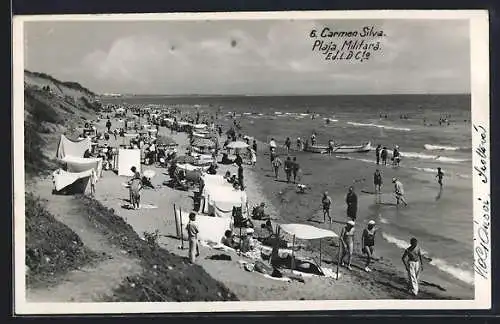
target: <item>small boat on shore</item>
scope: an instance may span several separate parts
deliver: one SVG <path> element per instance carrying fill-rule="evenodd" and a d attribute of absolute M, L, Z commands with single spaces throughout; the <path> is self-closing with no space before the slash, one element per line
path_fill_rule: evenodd
<path fill-rule="evenodd" d="M 371 149 L 371 144 L 372 143 L 369 142 L 359 145 L 342 144 L 334 146 L 333 153 L 339 154 L 340 153 L 358 153 L 369 152 Z M 310 145 L 306 147 L 305 146 L 304 151 L 308 152 L 317 153 L 326 153 L 328 150 L 328 145 Z"/>

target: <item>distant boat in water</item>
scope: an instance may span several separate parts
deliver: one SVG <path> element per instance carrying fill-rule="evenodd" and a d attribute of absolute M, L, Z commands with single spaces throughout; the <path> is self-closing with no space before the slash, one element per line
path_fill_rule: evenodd
<path fill-rule="evenodd" d="M 358 153 L 369 152 L 371 149 L 371 144 L 372 143 L 368 142 L 360 145 L 340 144 L 333 147 L 333 153 Z M 326 153 L 328 150 L 328 145 L 309 145 L 304 148 L 304 151 L 308 152 L 317 153 Z"/>

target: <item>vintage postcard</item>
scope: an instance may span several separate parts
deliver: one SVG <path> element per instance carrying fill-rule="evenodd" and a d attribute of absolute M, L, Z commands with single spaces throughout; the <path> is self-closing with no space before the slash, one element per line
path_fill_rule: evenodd
<path fill-rule="evenodd" d="M 16 16 L 13 24 L 14 90 L 15 313 L 20 314 L 136 313 L 326 310 L 485 309 L 491 308 L 490 204 L 489 44 L 487 11 L 315 11 L 309 12 L 207 13 L 47 16 Z"/>

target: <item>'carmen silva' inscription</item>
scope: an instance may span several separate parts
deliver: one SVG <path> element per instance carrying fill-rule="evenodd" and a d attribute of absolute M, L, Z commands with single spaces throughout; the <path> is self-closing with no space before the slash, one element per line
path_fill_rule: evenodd
<path fill-rule="evenodd" d="M 478 213 L 474 215 L 475 230 L 474 233 L 474 271 L 480 276 L 485 279 L 489 279 L 490 245 L 491 240 L 490 236 L 491 216 L 490 197 L 489 192 L 487 195 L 483 194 L 476 199 L 481 203 L 481 207 Z M 487 149 L 488 141 L 487 143 L 488 136 L 487 131 L 482 125 L 474 125 L 473 139 L 479 137 L 479 142 L 477 146 L 474 150 L 474 154 L 478 157 L 478 162 L 474 165 L 474 169 L 483 186 L 489 185 L 488 170 L 489 153 Z"/>
<path fill-rule="evenodd" d="M 381 39 L 387 35 L 382 30 L 378 29 L 374 26 L 366 26 L 358 30 L 342 31 L 327 27 L 320 30 L 312 29 L 309 35 L 314 41 L 312 45 L 312 51 L 320 54 L 326 61 L 357 61 L 362 62 L 368 60 L 375 52 L 380 52 L 382 48 Z"/>

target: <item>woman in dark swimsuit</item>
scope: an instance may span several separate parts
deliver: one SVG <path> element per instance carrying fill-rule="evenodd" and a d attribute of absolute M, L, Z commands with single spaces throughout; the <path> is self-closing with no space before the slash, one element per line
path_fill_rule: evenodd
<path fill-rule="evenodd" d="M 363 250 L 362 252 L 367 255 L 366 265 L 364 270 L 367 272 L 371 272 L 371 269 L 369 267 L 372 257 L 373 259 L 374 249 L 374 243 L 375 235 L 377 230 L 375 227 L 375 223 L 373 220 L 369 220 L 367 228 L 365 228 L 362 234 L 362 242 Z"/>

